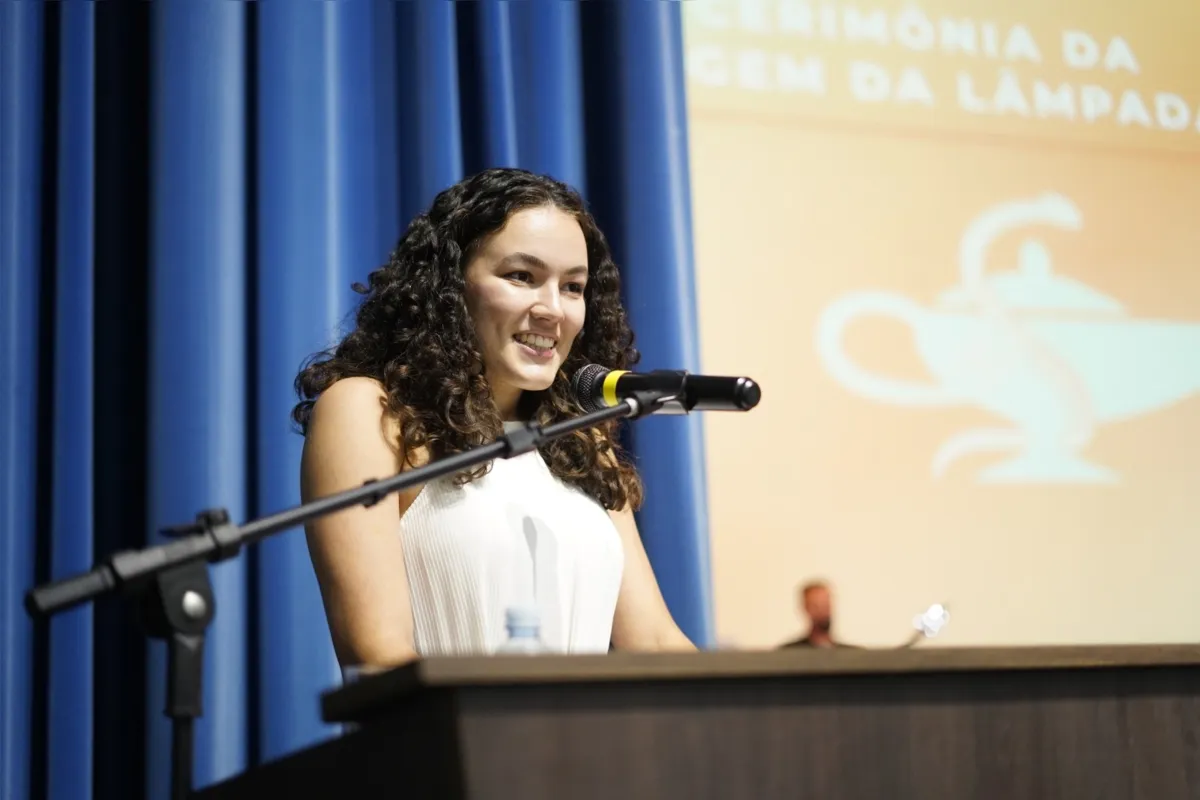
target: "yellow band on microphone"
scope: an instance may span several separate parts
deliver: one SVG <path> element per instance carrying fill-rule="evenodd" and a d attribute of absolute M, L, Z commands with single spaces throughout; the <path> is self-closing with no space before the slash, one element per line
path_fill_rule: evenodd
<path fill-rule="evenodd" d="M 617 405 L 619 401 L 616 392 L 618 379 L 623 375 L 628 373 L 628 370 L 613 370 L 606 375 L 603 384 L 603 397 L 606 406 L 612 407 Z"/>

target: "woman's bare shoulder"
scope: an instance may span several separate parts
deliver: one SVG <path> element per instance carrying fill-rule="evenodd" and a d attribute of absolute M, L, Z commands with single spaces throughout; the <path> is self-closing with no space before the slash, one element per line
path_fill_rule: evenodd
<path fill-rule="evenodd" d="M 389 442 L 395 442 L 399 433 L 399 422 L 390 408 L 387 393 L 382 383 L 372 377 L 356 377 L 341 378 L 324 390 L 314 403 L 308 425 L 308 439 L 318 439 L 330 435 L 337 437 L 380 439 Z"/>
<path fill-rule="evenodd" d="M 317 399 L 313 407 L 314 415 L 325 409 L 333 408 L 340 410 L 348 406 L 359 411 L 372 407 L 382 410 L 386 408 L 387 393 L 382 383 L 375 378 L 362 376 L 340 378 L 324 390 Z"/>

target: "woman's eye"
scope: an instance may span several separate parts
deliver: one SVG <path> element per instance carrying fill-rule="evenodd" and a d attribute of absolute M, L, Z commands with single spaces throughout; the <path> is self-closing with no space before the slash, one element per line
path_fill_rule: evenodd
<path fill-rule="evenodd" d="M 568 292 L 574 294 L 583 294 L 585 287 L 584 283 L 574 282 L 569 284 L 565 287 Z"/>
<path fill-rule="evenodd" d="M 529 282 L 532 278 L 531 274 L 527 271 L 514 271 L 506 275 L 504 278 L 518 282 Z"/>

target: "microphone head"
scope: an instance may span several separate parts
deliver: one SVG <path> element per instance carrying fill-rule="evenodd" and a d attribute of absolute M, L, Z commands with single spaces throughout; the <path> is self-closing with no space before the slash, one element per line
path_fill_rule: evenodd
<path fill-rule="evenodd" d="M 577 402 L 585 412 L 593 412 L 599 410 L 603 407 L 596 399 L 602 395 L 600 389 L 606 376 L 611 370 L 597 364 L 588 364 L 578 369 L 572 379 L 572 388 Z"/>
<path fill-rule="evenodd" d="M 759 402 L 761 398 L 761 390 L 757 383 L 749 378 L 739 378 L 737 384 L 735 394 L 735 402 L 740 410 L 749 410 L 755 407 Z"/>

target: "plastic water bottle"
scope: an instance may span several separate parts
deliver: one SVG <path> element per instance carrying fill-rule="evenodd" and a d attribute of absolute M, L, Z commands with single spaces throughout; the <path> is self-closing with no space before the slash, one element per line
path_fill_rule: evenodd
<path fill-rule="evenodd" d="M 508 638 L 497 650 L 497 654 L 537 654 L 550 652 L 540 639 L 540 619 L 537 609 L 528 607 L 513 607 L 506 611 L 505 620 Z"/>

